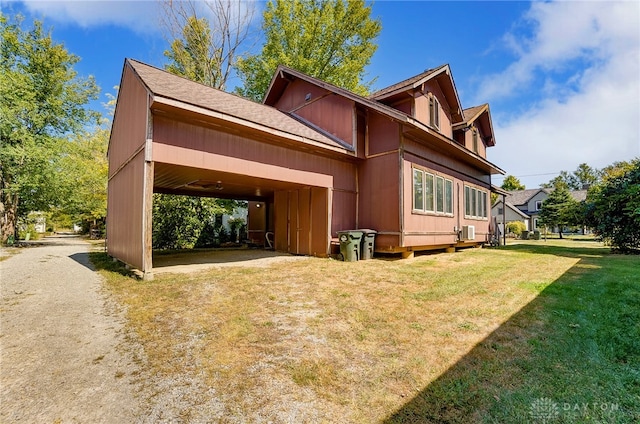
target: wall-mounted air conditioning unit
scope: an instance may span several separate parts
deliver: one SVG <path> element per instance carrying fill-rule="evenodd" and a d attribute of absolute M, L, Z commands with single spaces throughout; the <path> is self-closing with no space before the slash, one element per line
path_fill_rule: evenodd
<path fill-rule="evenodd" d="M 475 238 L 475 226 L 470 225 L 468 226 L 463 226 L 462 229 L 461 239 L 464 240 L 474 240 Z"/>

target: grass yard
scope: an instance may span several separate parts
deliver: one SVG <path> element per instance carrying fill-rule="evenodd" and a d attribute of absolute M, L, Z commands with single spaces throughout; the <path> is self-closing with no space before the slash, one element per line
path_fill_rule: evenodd
<path fill-rule="evenodd" d="M 203 380 L 224 407 L 209 413 L 214 422 L 346 422 L 361 423 L 486 422 L 625 423 L 640 422 L 640 257 L 611 254 L 597 242 L 555 241 L 524 241 L 498 249 L 472 249 L 452 254 L 423 255 L 409 260 L 374 260 L 348 263 L 316 258 L 278 264 L 270 268 L 226 268 L 190 275 L 164 274 L 151 281 L 136 281 L 123 275 L 103 253 L 93 253 L 91 258 L 107 279 L 108 286 L 127 307 L 128 320 L 144 347 L 149 367 L 160 376 L 192 375 Z M 187 421 L 208 404 L 204 398 L 202 404 L 185 406 L 181 416 Z"/>

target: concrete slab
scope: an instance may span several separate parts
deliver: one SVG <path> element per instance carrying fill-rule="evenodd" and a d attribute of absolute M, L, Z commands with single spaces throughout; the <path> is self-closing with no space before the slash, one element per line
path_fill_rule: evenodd
<path fill-rule="evenodd" d="M 197 249 L 190 251 L 184 251 L 176 253 L 170 253 L 154 252 L 153 259 L 153 274 L 156 275 L 164 273 L 188 273 L 199 272 L 214 268 L 227 267 L 268 267 L 279 262 L 307 260 L 312 258 L 305 256 L 297 256 L 285 253 L 259 249 Z"/>

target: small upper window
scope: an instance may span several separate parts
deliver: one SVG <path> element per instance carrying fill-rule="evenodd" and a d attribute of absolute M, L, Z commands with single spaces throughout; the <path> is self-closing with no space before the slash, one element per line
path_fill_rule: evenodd
<path fill-rule="evenodd" d="M 537 211 L 541 210 L 542 206 L 542 201 L 539 201 L 539 200 L 535 202 L 535 210 Z"/>
<path fill-rule="evenodd" d="M 435 96 L 432 95 L 430 98 L 430 125 L 435 128 L 439 128 L 439 112 L 440 106 L 438 101 Z"/>
<path fill-rule="evenodd" d="M 472 133 L 473 152 L 477 154 L 478 152 L 478 132 L 476 128 L 474 126 Z"/>

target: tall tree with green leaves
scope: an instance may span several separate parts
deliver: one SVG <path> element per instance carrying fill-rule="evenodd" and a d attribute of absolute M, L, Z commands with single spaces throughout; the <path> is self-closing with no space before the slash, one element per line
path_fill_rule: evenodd
<path fill-rule="evenodd" d="M 559 235 L 563 239 L 562 231 L 565 226 L 577 225 L 581 223 L 580 204 L 571 195 L 566 184 L 558 184 L 549 195 L 549 196 L 542 204 L 539 216 L 540 223 L 550 227 L 558 227 Z"/>
<path fill-rule="evenodd" d="M 109 130 L 104 127 L 97 127 L 90 131 L 80 133 L 65 141 L 63 148 L 65 153 L 60 160 L 61 167 L 64 171 L 60 178 L 61 187 L 67 187 L 67 192 L 60 201 L 60 209 L 72 217 L 74 222 L 99 220 L 106 217 L 108 168 L 107 153 Z"/>
<path fill-rule="evenodd" d="M 238 89 L 239 94 L 257 101 L 262 100 L 278 65 L 284 65 L 359 94 L 367 94 L 373 81 L 365 82 L 365 70 L 377 48 L 375 40 L 382 28 L 380 20 L 371 18 L 372 9 L 362 0 L 269 0 L 264 11 L 262 28 L 265 34 L 265 43 L 260 54 L 247 56 L 238 60 L 239 75 L 244 85 Z"/>
<path fill-rule="evenodd" d="M 507 175 L 504 179 L 501 188 L 508 191 L 512 191 L 525 190 L 525 185 L 523 185 L 517 177 L 511 175 Z"/>
<path fill-rule="evenodd" d="M 58 178 L 63 170 L 59 161 L 64 152 L 63 140 L 71 134 L 80 133 L 88 123 L 97 122 L 98 114 L 86 108 L 88 101 L 97 98 L 99 90 L 92 77 L 82 79 L 73 68 L 80 59 L 66 50 L 63 45 L 54 43 L 50 32 L 46 32 L 39 21 L 34 22 L 32 28 L 26 30 L 22 28 L 23 18 L 19 16 L 12 19 L 0 14 L 0 137 L 0 203 L 2 242 L 15 233 L 17 217 L 35 210 L 45 211 L 58 202 L 64 192 Z"/>
<path fill-rule="evenodd" d="M 570 183 L 570 188 L 574 190 L 586 190 L 590 187 L 598 182 L 600 178 L 599 172 L 595 169 L 585 163 L 581 163 L 572 174 L 572 177 Z"/>
<path fill-rule="evenodd" d="M 601 239 L 609 243 L 614 249 L 626 252 L 640 253 L 640 157 L 628 162 L 619 162 L 603 169 L 603 181 L 590 188 L 587 199 L 587 218 L 589 226 L 593 228 L 596 235 Z"/>

